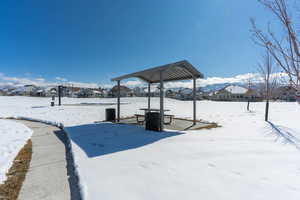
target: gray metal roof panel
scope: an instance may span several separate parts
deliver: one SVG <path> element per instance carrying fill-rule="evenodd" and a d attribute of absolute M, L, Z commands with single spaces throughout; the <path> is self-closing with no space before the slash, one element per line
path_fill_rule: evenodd
<path fill-rule="evenodd" d="M 188 61 L 184 60 L 182 61 L 181 61 L 156 67 L 129 74 L 118 77 L 111 79 L 113 81 L 119 81 L 124 79 L 133 78 L 139 78 L 147 82 L 152 83 L 156 83 L 160 82 L 160 72 L 163 71 L 163 76 L 164 81 L 169 81 L 186 80 L 194 78 L 192 77 L 198 78 L 202 78 L 204 77 L 202 73 L 192 66 Z"/>

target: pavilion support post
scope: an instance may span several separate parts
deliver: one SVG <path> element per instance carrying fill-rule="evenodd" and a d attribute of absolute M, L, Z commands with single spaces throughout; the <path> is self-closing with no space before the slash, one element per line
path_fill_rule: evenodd
<path fill-rule="evenodd" d="M 58 87 L 58 99 L 59 101 L 58 105 L 61 106 L 61 102 L 62 92 L 62 87 L 60 84 Z"/>
<path fill-rule="evenodd" d="M 160 131 L 163 131 L 164 129 L 164 84 L 163 75 L 163 71 L 160 71 Z"/>
<path fill-rule="evenodd" d="M 193 122 L 194 126 L 196 123 L 196 109 L 197 111 L 196 102 L 196 79 L 197 78 L 193 77 Z"/>
<path fill-rule="evenodd" d="M 151 103 L 151 83 L 148 83 L 148 111 L 150 111 Z"/>
<path fill-rule="evenodd" d="M 117 122 L 120 122 L 120 80 L 118 80 L 117 83 L 117 91 L 118 89 L 117 94 Z"/>

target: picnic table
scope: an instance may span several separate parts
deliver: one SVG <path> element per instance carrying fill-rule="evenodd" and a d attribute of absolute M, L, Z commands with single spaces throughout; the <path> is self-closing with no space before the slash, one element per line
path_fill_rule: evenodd
<path fill-rule="evenodd" d="M 144 110 L 146 115 L 147 112 L 160 112 L 160 109 L 150 108 L 151 109 L 146 108 L 142 108 L 139 110 Z M 164 113 L 165 112 L 171 111 L 168 109 L 164 109 Z"/>
<path fill-rule="evenodd" d="M 144 123 L 146 114 L 148 112 L 160 112 L 160 109 L 150 108 L 151 109 L 146 108 L 142 108 L 139 110 L 143 110 L 145 113 L 145 115 L 139 114 L 135 114 L 137 122 L 140 123 Z M 174 119 L 174 115 L 168 115 L 164 114 L 164 117 L 169 117 L 169 121 L 167 122 L 164 121 L 165 124 L 171 124 L 172 122 L 173 117 Z M 165 112 L 171 111 L 168 109 L 164 109 L 164 113 Z M 139 119 L 142 117 L 144 119 Z"/>

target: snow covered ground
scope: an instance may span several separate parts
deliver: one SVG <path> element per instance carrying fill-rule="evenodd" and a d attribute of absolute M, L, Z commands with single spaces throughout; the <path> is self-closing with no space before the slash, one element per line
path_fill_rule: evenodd
<path fill-rule="evenodd" d="M 30 137 L 32 133 L 32 131 L 28 128 L 22 124 L 13 121 L 5 120 L 0 120 L 0 184 L 4 182 L 6 179 L 6 174 L 8 170 L 11 166 L 14 159 L 20 150 L 26 143 L 27 141 Z"/>
<path fill-rule="evenodd" d="M 281 199 L 300 199 L 300 128 L 299 124 L 300 106 L 296 103 L 270 103 L 270 123 L 264 122 L 264 103 L 251 103 L 251 112 L 246 112 L 246 102 L 219 102 L 201 101 L 197 102 L 197 118 L 218 123 L 223 127 L 209 130 L 190 131 L 181 133 L 167 131 L 163 133 L 149 132 L 137 127 L 125 125 L 115 125 L 108 123 L 93 123 L 103 120 L 105 116 L 105 108 L 116 106 L 112 105 L 94 106 L 90 105 L 78 106 L 67 105 L 59 107 L 50 107 L 50 98 L 10 97 L 0 97 L 0 117 L 21 116 L 62 123 L 69 135 L 85 199 L 165 199 Z M 192 102 L 166 99 L 166 107 L 172 111 L 169 113 L 179 117 L 192 118 Z M 121 116 L 129 116 L 139 112 L 139 108 L 146 107 L 147 103 L 146 98 L 123 98 L 122 102 L 130 103 L 121 106 Z M 114 103 L 116 99 L 77 99 L 63 98 L 63 104 L 98 103 Z M 153 107 L 158 107 L 159 99 L 153 98 Z"/>

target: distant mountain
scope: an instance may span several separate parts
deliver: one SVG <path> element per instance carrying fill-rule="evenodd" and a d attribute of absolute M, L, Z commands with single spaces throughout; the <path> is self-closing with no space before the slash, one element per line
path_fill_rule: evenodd
<path fill-rule="evenodd" d="M 4 85 L 0 85 L 0 90 L 3 91 L 7 91 L 12 90 L 18 88 L 15 86 L 7 84 L 2 84 Z"/>
<path fill-rule="evenodd" d="M 219 90 L 229 85 L 245 86 L 244 85 L 243 83 L 224 83 L 222 84 L 216 84 L 208 85 L 204 87 L 197 87 L 197 91 L 199 92 L 201 91 L 206 92 L 210 92 Z M 177 92 L 181 90 L 186 89 L 181 87 L 179 88 L 167 88 L 173 91 Z"/>
<path fill-rule="evenodd" d="M 217 84 L 213 84 L 202 87 L 197 87 L 197 91 L 200 92 L 200 91 L 207 92 L 212 92 L 225 88 L 227 86 L 232 85 L 246 87 L 248 86 L 244 83 L 237 82 L 235 83 L 227 83 Z M 167 88 L 170 90 L 177 92 L 181 90 L 183 90 L 187 88 L 180 87 L 178 88 Z M 254 82 L 251 87 L 253 88 L 257 88 L 258 86 L 258 84 L 254 84 Z"/>
<path fill-rule="evenodd" d="M 210 92 L 219 90 L 229 85 L 245 86 L 245 84 L 243 83 L 224 83 L 222 84 L 216 84 L 208 85 L 204 87 L 201 87 L 201 90 L 205 92 Z"/>

